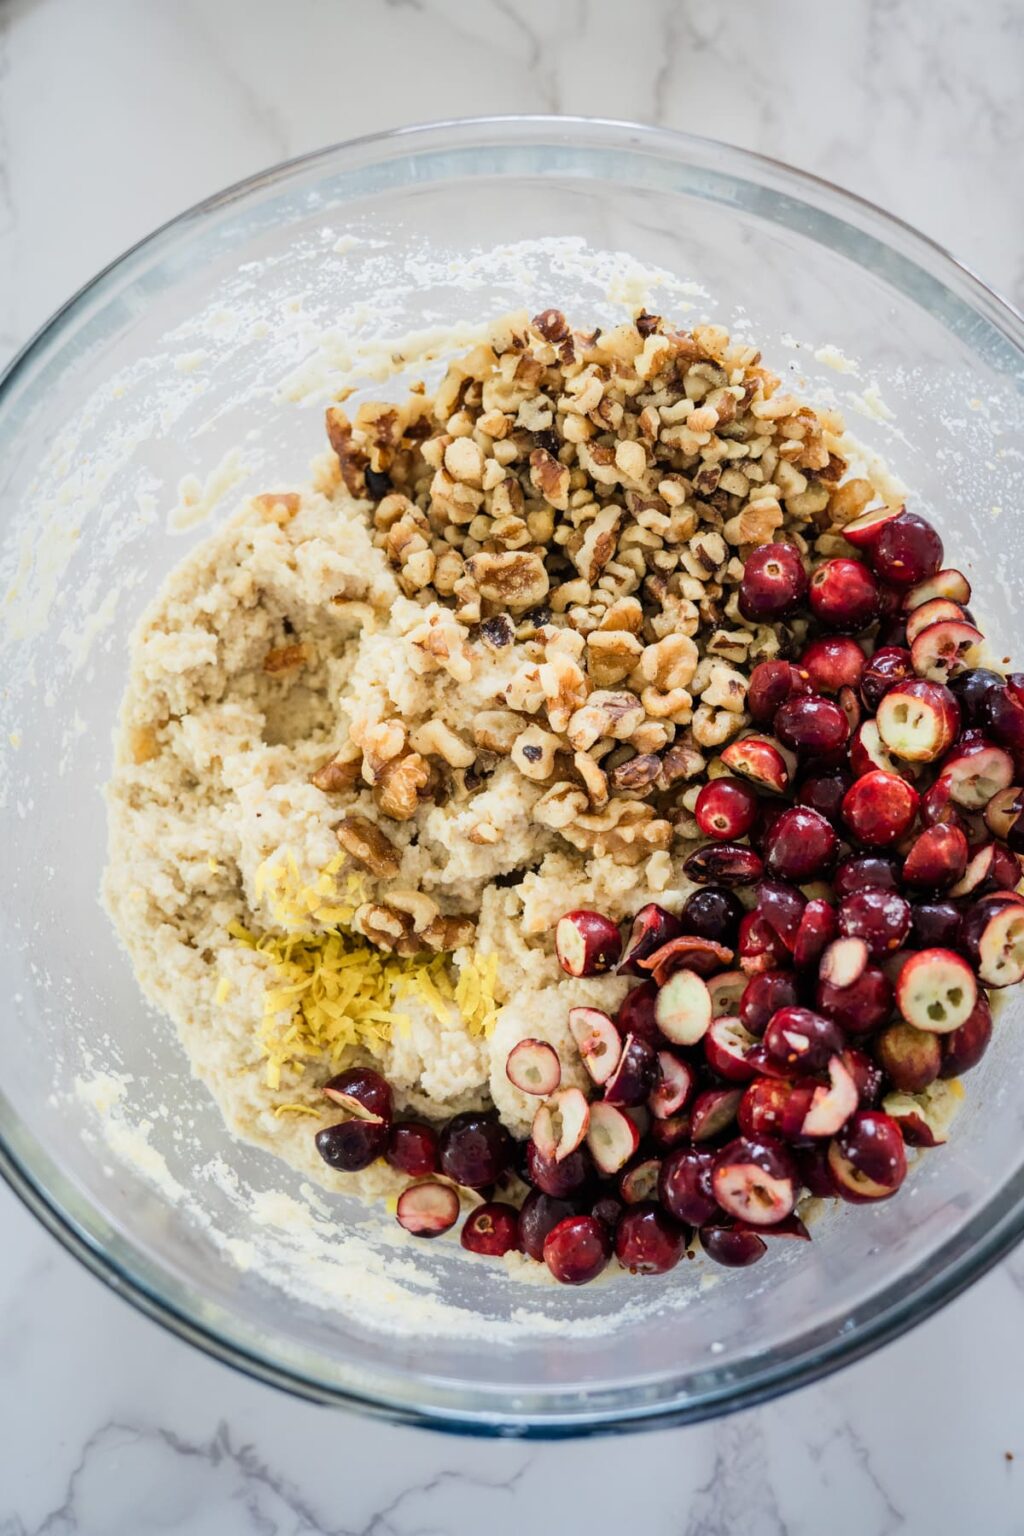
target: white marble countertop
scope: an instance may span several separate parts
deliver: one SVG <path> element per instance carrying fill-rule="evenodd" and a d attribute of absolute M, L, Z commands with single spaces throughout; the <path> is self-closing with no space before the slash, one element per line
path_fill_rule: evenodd
<path fill-rule="evenodd" d="M 1019 195 L 1024 109 L 1024 11 L 1019 0 L 872 0 L 829 6 L 814 0 L 712 6 L 676 0 L 442 0 L 170 0 L 144 6 L 129 0 L 0 0 L 0 361 L 73 289 L 148 230 L 207 193 L 278 160 L 354 135 L 408 122 L 491 111 L 562 111 L 657 121 L 745 144 L 849 186 L 934 235 L 1018 304 L 1024 304 L 1024 203 Z M 0 1193 L 0 1536 L 139 1536 L 162 1530 L 204 1536 L 516 1532 L 543 1524 L 575 1532 L 636 1528 L 657 1536 L 931 1533 L 1024 1533 L 1024 1250 L 911 1335 L 829 1381 L 770 1405 L 711 1425 L 614 1441 L 543 1446 L 458 1440 L 368 1423 L 292 1401 L 201 1357 L 133 1312 L 64 1254 L 3 1189 Z"/>

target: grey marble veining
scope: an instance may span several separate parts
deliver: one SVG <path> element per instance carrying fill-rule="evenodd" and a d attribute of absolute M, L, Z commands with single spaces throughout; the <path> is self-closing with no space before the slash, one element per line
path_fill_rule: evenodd
<path fill-rule="evenodd" d="M 97 268 L 180 208 L 262 166 L 329 142 L 411 121 L 497 111 L 547 111 L 638 118 L 724 138 L 807 168 L 882 204 L 948 246 L 1019 303 L 1024 302 L 1024 217 L 1020 165 L 1024 125 L 1024 7 L 1016 0 L 876 0 L 828 6 L 814 0 L 714 6 L 682 0 L 422 0 L 165 0 L 159 5 L 127 0 L 0 0 L 0 359 Z M 875 1356 L 798 1395 L 711 1425 L 608 1442 L 532 1445 L 453 1440 L 344 1416 L 287 1399 L 199 1356 L 136 1314 L 66 1257 L 5 1190 L 0 1190 L 0 1536 L 142 1536 L 156 1530 L 198 1536 L 438 1536 L 484 1529 L 492 1536 L 550 1526 L 574 1532 L 644 1528 L 652 1536 L 885 1536 L 896 1532 L 1024 1534 L 1024 1256 L 1017 1254 L 937 1317 Z"/>

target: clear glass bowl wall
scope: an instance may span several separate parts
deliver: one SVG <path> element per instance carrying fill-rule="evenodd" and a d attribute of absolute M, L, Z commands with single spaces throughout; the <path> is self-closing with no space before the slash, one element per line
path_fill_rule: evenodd
<path fill-rule="evenodd" d="M 582 271 L 578 251 L 618 253 L 679 279 L 645 297 L 690 322 L 709 317 L 748 334 L 812 397 L 834 394 L 860 437 L 902 477 L 976 587 L 976 607 L 1002 653 L 1020 652 L 1022 396 L 1021 322 L 940 251 L 875 210 L 786 169 L 710 143 L 622 125 L 538 119 L 433 127 L 342 147 L 262 176 L 184 216 L 116 263 L 57 317 L 9 372 L 0 399 L 0 510 L 2 615 L 0 1040 L 5 1064 L 0 1116 L 7 1176 L 62 1240 L 135 1302 L 208 1350 L 296 1391 L 405 1418 L 493 1432 L 553 1434 L 705 1416 L 795 1384 L 899 1331 L 960 1288 L 1020 1235 L 1024 1191 L 1021 1002 L 1009 1000 L 947 1147 L 925 1157 L 899 1199 L 824 1221 L 810 1246 L 784 1244 L 753 1271 L 721 1272 L 702 1290 L 688 1272 L 577 1291 L 515 1287 L 496 1265 L 466 1262 L 453 1243 L 424 1244 L 417 1257 L 447 1299 L 485 1321 L 480 1329 L 377 1330 L 351 1304 L 316 1303 L 286 1273 L 239 1257 L 264 1239 L 249 1194 L 281 1188 L 302 1202 L 299 1181 L 268 1156 L 233 1142 L 189 1072 L 170 1026 L 146 1009 L 96 896 L 105 840 L 102 799 L 131 626 L 167 571 L 209 529 L 167 530 L 183 475 L 207 476 L 237 447 L 241 477 L 219 512 L 245 493 L 302 480 L 322 441 L 322 392 L 299 399 L 295 370 L 311 356 L 329 388 L 352 336 L 401 334 L 557 304 L 580 321 L 615 319 L 631 296 L 628 262 L 613 257 Z M 130 1107 L 167 1172 L 156 1186 L 136 1158 L 121 1158 L 72 1084 L 108 1071 L 130 1075 Z M 241 1199 L 203 1175 L 217 1158 L 236 1170 Z M 826 343 L 859 362 L 858 374 L 841 374 L 815 353 Z M 548 1324 L 514 1333 L 508 1319 L 525 1306 Z M 331 1217 L 340 1225 L 360 1215 L 338 1196 Z M 392 1219 L 373 1217 L 382 1244 Z M 169 1199 L 168 1177 L 190 1195 Z"/>

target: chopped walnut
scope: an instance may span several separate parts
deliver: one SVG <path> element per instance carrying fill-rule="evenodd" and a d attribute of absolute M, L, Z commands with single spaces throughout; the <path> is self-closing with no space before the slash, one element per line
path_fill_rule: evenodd
<path fill-rule="evenodd" d="M 699 658 L 697 646 L 689 636 L 682 634 L 668 636 L 644 648 L 640 664 L 640 672 L 644 680 L 661 690 L 685 689 L 689 686 L 696 670 Z"/>
<path fill-rule="evenodd" d="M 310 782 L 324 793 L 338 793 L 352 789 L 360 777 L 362 759 L 358 749 L 353 746 L 348 746 L 310 775 Z"/>
<path fill-rule="evenodd" d="M 425 756 L 439 756 L 452 767 L 466 768 L 476 759 L 476 752 L 455 732 L 439 720 L 431 720 L 418 727 L 410 736 L 410 744 L 414 750 Z"/>
<path fill-rule="evenodd" d="M 439 914 L 419 932 L 419 937 L 429 950 L 436 952 L 450 952 L 468 945 L 474 941 L 476 934 L 476 923 L 472 918 L 461 916 L 448 916 Z"/>
<path fill-rule="evenodd" d="M 159 755 L 161 749 L 154 728 L 149 725 L 134 727 L 130 734 L 130 748 L 133 764 L 142 765 Z"/>
<path fill-rule="evenodd" d="M 598 690 L 591 694 L 587 704 L 575 712 L 568 723 L 567 734 L 572 745 L 576 750 L 587 751 L 603 737 L 610 737 L 617 740 L 627 740 L 643 722 L 645 711 L 639 699 L 633 693 Z"/>
<path fill-rule="evenodd" d="M 516 740 L 523 728 L 522 716 L 510 710 L 491 710 L 478 713 L 473 720 L 473 735 L 478 748 L 506 757 L 511 751 Z"/>
<path fill-rule="evenodd" d="M 336 829 L 337 840 L 345 852 L 379 878 L 392 878 L 398 874 L 401 863 L 400 854 L 384 833 L 374 823 L 359 815 L 351 814 L 344 817 Z"/>
<path fill-rule="evenodd" d="M 592 756 L 584 752 L 576 752 L 573 757 L 573 764 L 586 789 L 590 803 L 595 809 L 604 806 L 609 798 L 608 777 Z"/>
<path fill-rule="evenodd" d="M 723 745 L 738 732 L 747 719 L 745 714 L 726 709 L 715 709 L 703 703 L 694 712 L 692 729 L 695 741 L 701 746 L 716 747 Z"/>
<path fill-rule="evenodd" d="M 642 655 L 643 647 L 636 635 L 627 630 L 607 630 L 600 627 L 586 636 L 587 658 L 587 672 L 594 686 L 601 689 L 611 688 L 627 679 Z"/>
<path fill-rule="evenodd" d="M 535 803 L 533 810 L 534 819 L 544 826 L 560 831 L 572 824 L 581 813 L 586 810 L 589 802 L 586 792 L 577 785 L 570 782 L 560 781 L 549 788 Z"/>
<path fill-rule="evenodd" d="M 470 557 L 466 563 L 467 570 L 483 598 L 505 609 L 522 612 L 539 604 L 548 594 L 550 582 L 542 557 L 536 553 L 509 552 L 495 553 L 482 552 Z"/>
<path fill-rule="evenodd" d="M 384 764 L 379 773 L 374 788 L 374 798 L 381 813 L 395 820 L 408 820 L 414 815 L 419 803 L 420 792 L 430 783 L 431 773 L 429 765 L 419 753 L 411 752 L 404 756 L 393 759 Z"/>
<path fill-rule="evenodd" d="M 587 677 L 574 659 L 555 648 L 549 647 L 549 659 L 538 668 L 537 677 L 545 698 L 548 721 L 555 732 L 565 732 L 575 711 L 583 705 L 588 695 Z"/>
<path fill-rule="evenodd" d="M 640 753 L 613 768 L 609 776 L 612 787 L 618 791 L 644 794 L 657 782 L 663 766 L 660 757 L 654 753 Z"/>
<path fill-rule="evenodd" d="M 524 776 L 537 782 L 543 782 L 552 776 L 556 754 L 561 744 L 558 736 L 544 730 L 540 726 L 531 725 L 517 737 L 512 747 L 511 758 Z"/>
<path fill-rule="evenodd" d="M 412 918 L 406 913 L 402 913 L 382 904 L 367 902 L 358 907 L 352 918 L 353 929 L 379 948 L 408 956 L 421 952 L 422 946 L 414 935 Z"/>

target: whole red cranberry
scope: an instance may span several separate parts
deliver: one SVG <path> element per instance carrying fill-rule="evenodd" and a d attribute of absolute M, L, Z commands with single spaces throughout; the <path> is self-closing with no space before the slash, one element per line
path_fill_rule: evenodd
<path fill-rule="evenodd" d="M 898 868 L 893 860 L 879 853 L 849 857 L 840 862 L 834 873 L 833 883 L 836 894 L 840 899 L 866 887 L 877 887 L 882 889 L 897 890 L 900 884 Z"/>
<path fill-rule="evenodd" d="M 838 846 L 837 835 L 825 818 L 808 807 L 797 805 L 783 812 L 772 828 L 765 845 L 765 867 L 767 872 L 777 878 L 799 884 L 822 876 L 833 864 Z"/>
<path fill-rule="evenodd" d="M 747 697 L 747 708 L 753 720 L 760 725 L 770 723 L 780 705 L 793 695 L 810 691 L 809 684 L 798 668 L 788 661 L 772 660 L 759 663 L 751 672 Z"/>
<path fill-rule="evenodd" d="M 820 622 L 830 627 L 855 632 L 865 629 L 877 616 L 879 601 L 878 583 L 871 571 L 861 562 L 850 559 L 837 558 L 824 561 L 814 572 L 809 585 L 809 601 L 811 609 Z"/>
<path fill-rule="evenodd" d="M 893 685 L 913 677 L 914 673 L 910 651 L 905 646 L 887 645 L 877 649 L 867 664 L 860 679 L 860 690 L 862 702 L 869 713 L 873 713 L 884 695 Z"/>
<path fill-rule="evenodd" d="M 436 1172 L 438 1168 L 438 1136 L 434 1128 L 421 1122 L 407 1121 L 395 1123 L 391 1129 L 389 1142 L 385 1156 L 390 1165 L 411 1177 L 422 1177 Z"/>
<path fill-rule="evenodd" d="M 739 590 L 739 608 L 744 617 L 753 622 L 781 618 L 797 609 L 807 593 L 808 581 L 799 553 L 790 544 L 770 543 L 754 549 L 746 560 Z"/>
<path fill-rule="evenodd" d="M 842 766 L 833 769 L 812 773 L 801 781 L 796 794 L 797 803 L 808 806 L 832 822 L 838 817 L 843 798 L 852 781 L 850 773 Z"/>
<path fill-rule="evenodd" d="M 509 1132 L 496 1115 L 467 1112 L 453 1117 L 442 1130 L 439 1145 L 439 1159 L 441 1171 L 454 1182 L 473 1189 L 482 1189 L 494 1183 L 505 1171 L 512 1159 L 513 1145 Z"/>
<path fill-rule="evenodd" d="M 543 1246 L 545 1239 L 554 1226 L 567 1217 L 582 1213 L 579 1201 L 572 1197 L 553 1197 L 535 1188 L 527 1196 L 519 1212 L 518 1231 L 519 1242 L 524 1252 L 537 1261 L 543 1260 Z"/>
<path fill-rule="evenodd" d="M 791 971 L 767 970 L 750 978 L 743 991 L 739 1006 L 739 1018 L 748 1032 L 758 1037 L 762 1036 L 772 1016 L 781 1009 L 796 1006 L 799 1001 L 799 990 L 796 976 Z"/>
<path fill-rule="evenodd" d="M 675 1267 L 685 1251 L 687 1234 L 684 1228 L 655 1201 L 645 1201 L 630 1206 L 622 1215 L 615 1234 L 615 1252 L 620 1264 L 634 1274 L 661 1274 Z"/>
<path fill-rule="evenodd" d="M 1004 690 L 1005 686 L 1004 677 L 988 668 L 979 667 L 965 670 L 949 680 L 948 685 L 959 702 L 963 721 L 966 726 L 984 728 L 987 722 L 986 713 L 987 700 L 992 693 Z"/>
<path fill-rule="evenodd" d="M 543 1258 L 555 1279 L 564 1284 L 584 1284 L 594 1279 L 606 1266 L 612 1254 L 612 1237 L 605 1223 L 593 1216 L 582 1214 L 565 1218 L 549 1231 L 543 1245 Z"/>
<path fill-rule="evenodd" d="M 814 693 L 835 694 L 843 687 L 858 688 L 867 660 L 863 647 L 850 635 L 826 635 L 815 640 L 805 648 L 800 660 L 800 669 L 806 676 Z M 780 698 L 778 704 L 785 702 L 785 698 Z"/>
<path fill-rule="evenodd" d="M 911 908 L 905 898 L 897 892 L 868 887 L 845 898 L 839 908 L 839 927 L 843 937 L 858 937 L 864 940 L 872 957 L 876 959 L 884 958 L 899 949 L 907 939 L 911 925 Z"/>
<path fill-rule="evenodd" d="M 687 1225 L 699 1225 L 711 1218 L 719 1208 L 711 1190 L 711 1174 L 714 1164 L 714 1153 L 680 1145 L 670 1151 L 663 1161 L 659 1176 L 658 1189 L 659 1197 L 666 1210 L 678 1221 Z"/>
<path fill-rule="evenodd" d="M 759 806 L 758 796 L 749 785 L 738 779 L 720 778 L 705 784 L 700 791 L 694 810 L 695 819 L 704 834 L 717 840 L 732 841 L 745 837 L 755 822 Z"/>
<path fill-rule="evenodd" d="M 681 916 L 684 932 L 733 947 L 744 910 L 739 898 L 731 891 L 721 886 L 710 885 L 692 892 L 683 905 Z"/>
<path fill-rule="evenodd" d="M 775 730 L 781 742 L 792 750 L 802 755 L 828 758 L 840 750 L 846 743 L 849 733 L 849 724 L 846 714 L 836 702 L 819 695 L 794 697 L 782 705 L 775 715 Z"/>
<path fill-rule="evenodd" d="M 894 587 L 905 588 L 935 574 L 942 566 L 944 551 L 941 537 L 931 524 L 916 514 L 904 511 L 886 523 L 866 553 L 873 571 L 883 581 Z"/>

